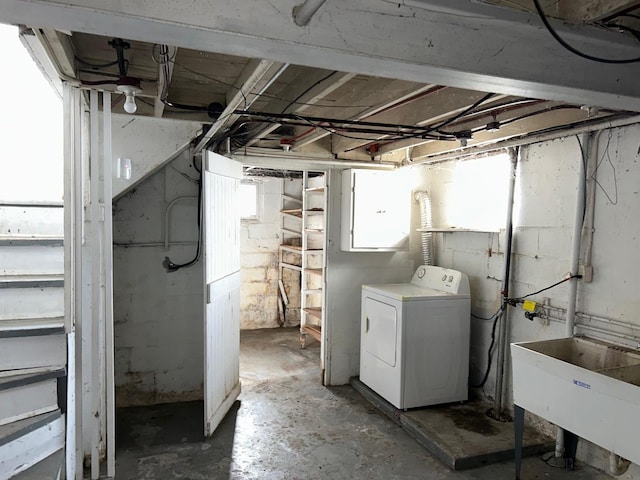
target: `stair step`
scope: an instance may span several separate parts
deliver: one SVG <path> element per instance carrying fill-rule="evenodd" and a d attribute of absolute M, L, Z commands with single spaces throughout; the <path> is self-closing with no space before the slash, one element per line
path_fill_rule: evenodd
<path fill-rule="evenodd" d="M 23 373 L 19 371 L 12 375 L 0 378 L 0 426 L 12 424 L 19 421 L 59 409 L 58 400 L 58 378 L 65 376 L 64 368 L 34 373 Z"/>
<path fill-rule="evenodd" d="M 16 247 L 23 246 L 49 246 L 47 247 L 64 246 L 64 239 L 56 236 L 20 236 L 0 235 L 0 246 L 12 246 Z"/>
<path fill-rule="evenodd" d="M 64 287 L 50 287 L 48 288 L 3 288 L 0 297 L 0 322 L 7 320 L 13 320 L 19 318 L 60 316 L 64 315 Z"/>
<path fill-rule="evenodd" d="M 58 317 L 28 318 L 22 319 L 4 320 L 0 320 L 0 338 L 24 337 L 61 334 L 65 332 L 64 323 L 64 317 Z"/>
<path fill-rule="evenodd" d="M 20 473 L 26 471 L 46 458 L 59 451 L 64 447 L 65 435 L 65 417 L 57 410 L 52 412 L 30 418 L 0 427 L 0 472 L 4 473 L 2 478 L 13 478 Z M 55 472 L 50 476 L 31 478 L 56 478 Z"/>
<path fill-rule="evenodd" d="M 35 275 L 8 275 L 0 276 L 0 289 L 13 288 L 47 288 L 64 287 L 64 274 L 37 274 Z"/>
<path fill-rule="evenodd" d="M 4 370 L 20 370 L 29 368 L 50 367 L 64 367 L 66 364 L 66 335 L 63 333 L 55 334 L 32 336 L 22 336 L 0 337 L 0 367 Z"/>
<path fill-rule="evenodd" d="M 62 275 L 64 271 L 64 250 L 62 246 L 48 246 L 30 245 L 28 246 L 0 245 L 0 275 L 48 275 L 53 274 Z"/>
<path fill-rule="evenodd" d="M 0 206 L 0 234 L 4 236 L 38 236 L 61 237 L 64 235 L 64 209 L 60 206 L 51 206 L 44 207 L 24 206 Z"/>
<path fill-rule="evenodd" d="M 61 480 L 63 476 L 65 461 L 65 453 L 64 449 L 60 449 L 34 465 L 11 478 L 11 480 L 41 480 L 45 479 L 50 480 Z"/>

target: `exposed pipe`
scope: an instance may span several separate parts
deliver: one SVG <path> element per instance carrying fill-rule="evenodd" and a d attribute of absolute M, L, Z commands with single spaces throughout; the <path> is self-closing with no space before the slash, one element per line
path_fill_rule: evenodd
<path fill-rule="evenodd" d="M 415 193 L 415 199 L 420 203 L 421 221 L 421 237 L 423 261 L 423 265 L 434 265 L 433 238 L 433 232 L 425 230 L 432 228 L 432 210 L 430 198 L 426 191 L 419 191 Z"/>
<path fill-rule="evenodd" d="M 562 130 L 537 134 L 525 135 L 515 138 L 480 146 L 471 146 L 464 149 L 458 149 L 454 151 L 439 154 L 435 154 L 427 157 L 414 157 L 412 165 L 439 163 L 467 156 L 473 156 L 482 153 L 501 151 L 506 148 L 527 145 L 595 131 L 620 127 L 640 123 L 640 114 L 626 117 L 609 120 L 604 120 Z"/>
<path fill-rule="evenodd" d="M 511 163 L 509 178 L 509 187 L 507 205 L 506 232 L 507 237 L 505 251 L 505 258 L 502 287 L 503 302 L 508 298 L 509 294 L 510 272 L 513 236 L 513 216 L 516 176 L 516 172 L 520 153 L 519 148 L 511 148 L 508 150 Z M 498 319 L 499 325 L 496 381 L 494 397 L 494 417 L 500 419 L 503 409 L 504 383 L 504 374 L 505 360 L 508 338 L 508 305 Z"/>
<path fill-rule="evenodd" d="M 580 153 L 581 157 L 578 162 L 578 187 L 576 197 L 576 206 L 575 210 L 569 270 L 571 276 L 578 275 L 581 238 L 585 215 L 585 197 L 586 179 L 585 162 L 590 160 L 591 145 L 593 136 L 589 133 L 583 133 L 580 141 L 585 151 Z M 566 311 L 565 322 L 565 336 L 569 337 L 573 337 L 575 329 L 575 322 L 577 295 L 578 278 L 572 278 L 569 282 L 568 302 Z M 562 428 L 558 427 L 556 433 L 556 439 L 555 456 L 559 458 L 564 456 L 565 447 L 564 442 L 564 432 Z"/>
<path fill-rule="evenodd" d="M 588 158 L 587 171 L 588 186 L 587 187 L 587 203 L 585 215 L 584 230 L 584 241 L 585 245 L 584 256 L 584 264 L 585 274 L 589 269 L 589 277 L 592 277 L 592 264 L 591 266 L 593 244 L 596 195 L 596 190 L 599 150 L 599 140 L 601 135 L 604 130 L 600 130 L 594 134 L 591 154 Z"/>
<path fill-rule="evenodd" d="M 582 143 L 584 150 L 585 159 L 581 158 L 578 162 L 578 187 L 576 197 L 576 202 L 570 259 L 569 271 L 571 276 L 579 275 L 579 266 L 581 238 L 584 220 L 585 208 L 585 194 L 586 188 L 585 173 L 585 163 L 591 156 L 593 135 L 584 133 L 582 136 Z M 576 306 L 577 298 L 578 278 L 572 278 L 569 282 L 568 301 L 566 319 L 565 334 L 568 338 L 574 336 Z"/>
<path fill-rule="evenodd" d="M 301 26 L 306 26 L 314 15 L 325 2 L 327 0 L 306 0 L 303 4 L 293 7 L 293 18 L 296 25 Z"/>

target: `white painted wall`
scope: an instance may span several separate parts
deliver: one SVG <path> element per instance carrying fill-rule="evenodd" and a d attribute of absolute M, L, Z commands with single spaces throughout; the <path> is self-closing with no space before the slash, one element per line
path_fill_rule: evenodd
<path fill-rule="evenodd" d="M 125 192 L 142 181 L 151 173 L 159 169 L 176 155 L 188 146 L 192 139 L 198 135 L 202 128 L 202 123 L 196 122 L 119 114 L 112 114 L 112 153 L 114 161 L 113 176 L 113 195 L 116 199 Z M 130 180 L 121 179 L 116 177 L 115 160 L 121 158 L 129 158 L 132 162 L 132 174 Z"/>
<path fill-rule="evenodd" d="M 640 195 L 637 183 L 640 173 L 638 146 L 640 125 L 618 129 L 604 132 L 600 138 L 598 180 L 611 199 L 607 198 L 601 188 L 597 187 L 593 263 L 595 280 L 590 284 L 579 283 L 577 311 L 607 317 L 640 326 L 640 304 L 637 297 L 637 272 L 640 267 L 640 256 L 636 255 L 640 237 L 640 224 L 634 220 L 640 207 Z M 570 244 L 578 181 L 578 166 L 581 161 L 580 150 L 575 136 L 525 147 L 518 168 L 516 212 L 512 272 L 511 296 L 518 296 L 540 289 L 563 278 L 569 271 Z M 473 312 L 482 316 L 492 315 L 499 306 L 504 254 L 504 234 L 455 232 L 436 234 L 436 258 L 439 265 L 460 270 L 468 274 L 470 279 Z M 538 319 L 529 322 L 520 309 L 510 308 L 508 318 L 511 342 L 556 338 L 564 335 L 564 324 L 552 321 L 548 326 Z M 434 225 L 441 221 L 451 184 L 454 161 L 423 168 L 424 184 L 431 193 L 434 206 Z M 486 368 L 486 353 L 490 339 L 490 322 L 472 319 L 471 380 L 477 382 Z M 578 454 L 581 458 L 603 469 L 607 469 L 606 456 L 598 449 L 583 441 Z M 567 283 L 532 298 L 540 303 L 546 296 L 554 306 L 567 307 Z M 495 381 L 494 368 L 484 390 L 492 395 Z M 506 404 L 511 405 L 511 373 L 508 367 L 506 381 L 509 397 Z M 638 467 L 633 467 L 625 478 L 640 478 Z M 579 327 L 578 333 L 594 334 Z"/>
<path fill-rule="evenodd" d="M 341 204 L 342 198 L 340 169 L 329 170 L 327 192 L 329 213 L 327 226 L 326 303 L 325 328 L 328 353 L 326 364 L 325 385 L 340 385 L 347 384 L 351 376 L 356 376 L 359 372 L 360 318 L 361 290 L 362 284 L 390 283 L 409 281 L 415 267 L 411 251 L 399 252 L 345 252 L 340 250 L 341 228 Z"/>
<path fill-rule="evenodd" d="M 171 244 L 168 251 L 164 250 L 164 215 L 166 205 L 178 196 L 197 196 L 197 185 L 182 176 L 179 171 L 197 180 L 199 174 L 194 169 L 187 154 L 183 154 L 163 170 L 151 176 L 114 204 L 114 289 L 116 398 L 118 405 L 149 404 L 202 398 L 203 366 L 203 279 L 202 263 L 168 274 L 161 265 L 165 256 L 169 256 L 174 263 L 188 262 L 196 252 L 197 226 L 197 201 L 193 199 L 177 203 L 172 210 L 169 228 Z"/>

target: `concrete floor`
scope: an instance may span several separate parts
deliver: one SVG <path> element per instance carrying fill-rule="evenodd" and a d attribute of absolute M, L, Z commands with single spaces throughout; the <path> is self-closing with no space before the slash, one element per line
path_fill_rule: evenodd
<path fill-rule="evenodd" d="M 355 479 L 378 480 L 409 479 L 449 480 L 456 479 L 506 479 L 514 477 L 513 461 L 460 472 L 453 472 L 433 457 L 401 428 L 380 413 L 350 386 L 326 388 L 320 384 L 319 345 L 314 342 L 305 351 L 299 348 L 297 329 L 274 329 L 241 332 L 241 364 L 242 394 L 214 435 L 206 440 L 202 435 L 202 402 L 197 402 L 151 407 L 135 407 L 118 410 L 117 480 L 214 479 L 306 480 Z M 607 475 L 586 467 L 570 472 L 548 466 L 537 457 L 524 460 L 522 479 L 575 480 L 607 479 Z"/>

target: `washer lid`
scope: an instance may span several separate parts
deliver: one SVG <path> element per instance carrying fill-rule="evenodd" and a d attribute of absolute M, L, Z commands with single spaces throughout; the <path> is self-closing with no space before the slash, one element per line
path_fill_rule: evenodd
<path fill-rule="evenodd" d="M 399 283 L 397 284 L 389 284 L 367 285 L 362 286 L 363 292 L 369 292 L 384 296 L 399 301 L 416 301 L 428 299 L 446 299 L 469 298 L 469 294 L 455 294 L 429 288 L 420 287 L 410 283 Z"/>

